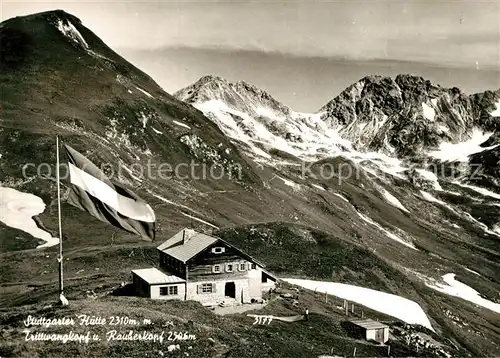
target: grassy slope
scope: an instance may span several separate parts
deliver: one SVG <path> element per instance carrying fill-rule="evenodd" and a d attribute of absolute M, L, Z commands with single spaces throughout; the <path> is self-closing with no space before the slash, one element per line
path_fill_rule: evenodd
<path fill-rule="evenodd" d="M 121 344 L 101 342 L 88 345 L 50 343 L 24 344 L 20 322 L 29 314 L 55 317 L 74 314 L 128 315 L 135 318 L 150 318 L 159 322 L 147 330 L 159 331 L 160 321 L 176 320 L 176 330 L 187 330 L 200 337 L 193 344 L 181 343 L 183 353 L 188 351 L 192 357 L 215 357 L 227 351 L 229 357 L 315 357 L 332 351 L 340 355 L 350 355 L 355 345 L 359 356 L 383 356 L 386 351 L 363 342 L 351 339 L 341 325 L 345 318 L 335 305 L 341 305 L 341 301 L 330 298 L 329 303 L 324 303 L 324 295 L 304 291 L 300 294 L 299 307 L 292 307 L 291 302 L 276 299 L 259 313 L 286 316 L 300 314 L 306 306 L 311 310 L 311 322 L 285 323 L 274 321 L 270 326 L 252 326 L 253 321 L 243 314 L 223 317 L 216 316 L 192 302 L 163 303 L 131 297 L 115 297 L 107 295 L 122 282 L 129 280 L 129 268 L 147 267 L 157 262 L 156 251 L 147 242 L 139 249 L 136 242 L 104 247 L 88 247 L 73 250 L 66 265 L 69 270 L 65 291 L 72 303 L 69 308 L 44 310 L 43 307 L 57 299 L 56 267 L 54 263 L 55 252 L 34 250 L 30 253 L 32 265 L 13 262 L 8 259 L 1 269 L 6 275 L 3 279 L 13 284 L 2 286 L 1 306 L 8 307 L 0 312 L 0 323 L 8 340 L 0 350 L 0 354 L 8 356 L 31 356 L 36 350 L 42 356 L 62 357 L 69 353 L 96 357 L 104 352 L 109 356 L 143 356 L 146 352 L 150 354 L 162 349 L 158 343 Z M 479 356 L 495 354 L 498 343 L 498 317 L 480 309 L 413 283 L 403 275 L 370 252 L 321 232 L 290 224 L 271 224 L 224 230 L 221 236 L 268 264 L 268 268 L 282 277 L 298 275 L 314 279 L 333 280 L 360 285 L 398 294 L 419 302 L 428 313 L 439 334 L 435 338 L 451 348 L 455 345 L 461 348 L 455 354 Z M 393 342 L 393 354 L 417 356 L 401 342 Z M 395 319 L 364 308 L 365 316 L 392 324 Z M 38 277 L 35 285 L 28 280 L 16 284 L 24 287 L 24 292 L 19 292 L 19 287 L 12 287 L 17 277 L 30 277 Z M 448 322 L 444 313 L 447 308 L 461 318 L 458 324 Z M 103 334 L 114 327 L 108 326 L 97 330 Z M 319 259 L 323 265 L 309 265 Z M 98 299 L 86 298 L 95 293 Z M 194 324 L 186 323 L 190 318 Z M 497 342 L 489 345 L 485 341 Z M 216 339 L 214 343 L 207 338 Z"/>
<path fill-rule="evenodd" d="M 321 354 L 333 352 L 340 355 L 349 355 L 356 346 L 358 356 L 383 356 L 387 348 L 351 338 L 341 324 L 345 319 L 341 311 L 332 305 L 332 301 L 325 303 L 322 296 L 302 290 L 300 297 L 300 307 L 292 307 L 291 302 L 275 297 L 265 309 L 254 313 L 288 316 L 301 314 L 305 306 L 310 308 L 310 320 L 288 323 L 275 320 L 269 325 L 253 325 L 254 319 L 246 316 L 250 312 L 228 316 L 218 316 L 194 302 L 160 302 L 131 297 L 118 297 L 108 296 L 100 298 L 72 301 L 70 306 L 65 308 L 32 306 L 0 312 L 0 320 L 6 340 L 0 345 L 0 355 L 10 357 L 30 357 L 34 354 L 41 357 L 64 357 L 82 355 L 90 357 L 121 357 L 158 356 L 160 350 L 166 354 L 166 346 L 172 343 L 181 345 L 181 352 L 175 352 L 170 356 L 179 357 L 183 356 L 202 357 L 316 357 Z M 145 318 L 152 320 L 152 325 L 142 325 L 131 327 L 136 331 L 145 330 L 156 333 L 172 331 L 187 332 L 196 336 L 196 340 L 181 342 L 109 342 L 105 340 L 106 332 L 112 329 L 127 333 L 130 328 L 125 326 L 72 327 L 74 333 L 85 333 L 89 330 L 103 337 L 101 341 L 87 344 L 50 342 L 37 342 L 25 344 L 24 340 L 22 320 L 30 314 L 34 316 L 59 317 L 72 317 L 83 314 L 105 317 L 116 316 L 127 316 L 141 321 Z M 37 332 L 68 333 L 69 329 L 65 328 L 52 327 L 33 329 Z M 408 355 L 412 352 L 396 341 L 393 346 L 397 353 Z M 384 315 L 378 315 L 379 319 L 388 320 Z M 173 326 L 163 326 L 171 320 Z"/>
<path fill-rule="evenodd" d="M 231 229 L 221 232 L 221 236 L 231 242 L 238 245 L 248 252 L 262 258 L 268 265 L 268 269 L 282 276 L 306 277 L 320 280 L 342 282 L 371 288 L 399 295 L 415 301 L 426 311 L 433 325 L 441 335 L 466 348 L 475 355 L 485 355 L 498 354 L 500 347 L 500 315 L 457 298 L 438 293 L 417 281 L 413 281 L 372 252 L 319 231 L 287 224 L 273 224 L 271 225 L 253 225 L 236 229 Z M 446 309 L 460 317 L 458 322 L 450 322 Z M 491 292 L 486 289 L 479 292 Z M 473 281 L 469 279 L 464 283 Z"/>

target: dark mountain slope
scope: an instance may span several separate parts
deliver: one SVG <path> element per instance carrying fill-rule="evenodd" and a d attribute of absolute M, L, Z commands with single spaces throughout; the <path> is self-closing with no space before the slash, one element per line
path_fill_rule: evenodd
<path fill-rule="evenodd" d="M 241 184 L 236 185 L 244 191 L 244 183 L 257 183 L 258 179 L 232 145 L 214 124 L 207 120 L 199 111 L 167 94 L 148 76 L 130 64 L 110 49 L 75 17 L 61 11 L 56 11 L 12 19 L 1 24 L 0 33 L 3 40 L 0 78 L 2 111 L 0 136 L 1 150 L 4 159 L 0 164 L 0 181 L 6 183 L 19 180 L 29 186 L 35 171 L 26 171 L 28 178 L 19 179 L 21 166 L 28 162 L 38 165 L 42 163 L 55 164 L 55 134 L 62 136 L 64 142 L 74 146 L 98 164 L 113 163 L 116 174 L 119 163 L 128 166 L 140 163 L 145 166 L 149 160 L 156 170 L 161 163 L 168 163 L 173 167 L 180 163 L 189 163 L 193 159 L 202 162 L 241 166 Z M 51 181 L 42 181 L 38 186 L 39 195 L 54 193 Z M 173 181 L 166 190 L 179 191 L 186 184 Z M 122 168 L 120 180 L 125 180 L 132 184 L 137 182 Z M 160 185 L 161 180 L 150 178 L 153 186 Z M 202 187 L 216 185 L 208 180 Z M 17 42 L 19 38 L 27 40 L 21 45 Z M 145 167 L 138 166 L 136 174 Z M 159 174 L 153 170 L 153 176 Z"/>

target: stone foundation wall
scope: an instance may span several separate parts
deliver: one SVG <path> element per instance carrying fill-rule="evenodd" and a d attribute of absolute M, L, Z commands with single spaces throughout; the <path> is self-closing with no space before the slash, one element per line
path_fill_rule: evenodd
<path fill-rule="evenodd" d="M 235 301 L 241 303 L 243 298 L 243 303 L 248 303 L 251 301 L 249 285 L 249 281 L 246 277 L 244 279 L 213 281 L 206 281 L 188 282 L 187 287 L 187 299 L 198 301 L 205 305 L 215 305 L 225 300 L 226 301 L 230 300 L 230 298 L 225 297 L 225 291 L 226 283 L 230 282 L 234 282 L 235 286 Z M 213 284 L 214 292 L 210 293 L 204 293 L 198 292 L 198 286 L 204 284 L 204 283 Z"/>

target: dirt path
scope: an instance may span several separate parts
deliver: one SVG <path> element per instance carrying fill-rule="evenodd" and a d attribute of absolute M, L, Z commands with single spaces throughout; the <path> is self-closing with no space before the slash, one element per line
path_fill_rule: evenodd
<path fill-rule="evenodd" d="M 283 317 L 270 315 L 266 315 L 267 317 L 271 317 L 273 320 L 277 320 L 287 322 L 296 322 L 305 319 L 303 315 L 299 315 L 293 316 Z M 258 316 L 260 315 L 249 314 L 246 316 L 253 317 Z"/>
<path fill-rule="evenodd" d="M 215 314 L 224 315 L 241 313 L 252 310 L 257 310 L 261 309 L 267 305 L 265 304 L 245 304 L 243 305 L 238 305 L 222 307 L 219 306 L 215 307 L 214 311 L 213 311 Z"/>

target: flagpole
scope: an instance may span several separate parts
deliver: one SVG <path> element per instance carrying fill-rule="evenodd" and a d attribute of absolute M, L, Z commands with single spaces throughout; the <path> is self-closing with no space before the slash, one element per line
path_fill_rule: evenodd
<path fill-rule="evenodd" d="M 59 255 L 58 259 L 59 265 L 59 289 L 60 297 L 63 296 L 63 263 L 62 240 L 62 236 L 61 213 L 61 206 L 60 183 L 60 179 L 59 148 L 59 138 L 60 137 L 56 136 L 56 174 L 57 186 L 58 208 L 58 214 L 59 236 Z"/>

